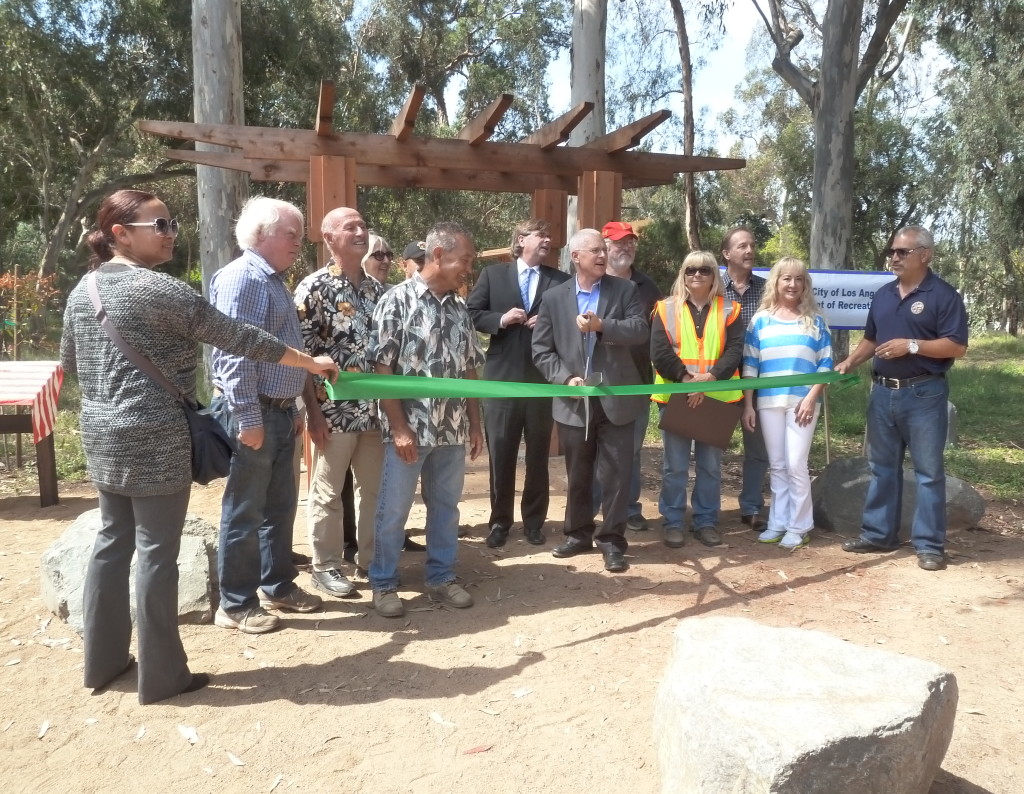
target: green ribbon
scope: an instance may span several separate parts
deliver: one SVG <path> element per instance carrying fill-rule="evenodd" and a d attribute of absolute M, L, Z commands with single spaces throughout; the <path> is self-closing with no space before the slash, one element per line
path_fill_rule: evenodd
<path fill-rule="evenodd" d="M 742 389 L 778 388 L 820 384 L 842 384 L 843 389 L 861 381 L 858 375 L 831 372 L 763 378 L 716 381 L 704 383 L 672 383 L 611 386 L 574 386 L 483 380 L 355 373 L 342 371 L 335 383 L 325 382 L 329 397 L 334 400 L 352 400 L 450 398 L 593 397 L 728 391 Z"/>

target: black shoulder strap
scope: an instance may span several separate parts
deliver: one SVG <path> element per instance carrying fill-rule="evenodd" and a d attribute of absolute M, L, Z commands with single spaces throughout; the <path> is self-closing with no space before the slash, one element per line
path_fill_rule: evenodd
<path fill-rule="evenodd" d="M 96 274 L 95 270 L 88 274 L 87 279 L 88 292 L 95 311 L 95 316 L 101 327 L 115 345 L 126 358 L 140 370 L 148 375 L 178 401 L 184 404 L 185 398 L 183 392 L 168 379 L 153 363 L 125 341 L 116 327 L 112 323 L 104 309 L 98 292 Z"/>

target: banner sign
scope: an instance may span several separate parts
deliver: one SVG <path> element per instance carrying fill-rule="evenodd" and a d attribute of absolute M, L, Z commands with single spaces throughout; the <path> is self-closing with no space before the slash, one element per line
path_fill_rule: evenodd
<path fill-rule="evenodd" d="M 833 330 L 862 330 L 865 326 L 868 312 L 874 294 L 880 287 L 894 279 L 895 275 L 889 272 L 836 270 L 810 270 L 814 291 L 829 327 Z M 755 267 L 754 272 L 767 279 L 769 269 Z"/>

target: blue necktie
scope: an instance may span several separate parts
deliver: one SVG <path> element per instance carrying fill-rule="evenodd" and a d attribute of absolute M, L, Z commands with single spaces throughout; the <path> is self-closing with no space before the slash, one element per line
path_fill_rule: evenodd
<path fill-rule="evenodd" d="M 533 274 L 533 268 L 527 267 L 524 272 L 521 282 L 521 294 L 524 307 L 528 313 L 531 307 L 530 294 L 531 279 Z"/>

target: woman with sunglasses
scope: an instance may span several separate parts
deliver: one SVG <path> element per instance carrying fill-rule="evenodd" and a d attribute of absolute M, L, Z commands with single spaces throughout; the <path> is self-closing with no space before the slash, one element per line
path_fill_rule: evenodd
<path fill-rule="evenodd" d="M 742 355 L 743 335 L 739 304 L 725 298 L 723 281 L 713 254 L 696 250 L 686 256 L 668 299 L 657 302 L 652 320 L 651 355 L 655 370 L 655 383 L 674 382 L 701 383 L 738 378 Z M 717 527 L 721 501 L 721 467 L 723 449 L 663 430 L 663 480 L 659 506 L 663 521 L 663 542 L 672 549 L 685 545 L 684 524 L 690 455 L 695 456 L 696 474 L 691 499 L 694 536 L 704 545 L 716 546 L 722 543 Z M 675 400 L 685 399 L 691 408 L 696 408 L 707 398 L 736 403 L 742 399 L 742 390 L 734 390 L 676 395 Z M 662 413 L 669 398 L 668 394 L 652 394 L 652 400 L 660 404 Z"/>
<path fill-rule="evenodd" d="M 362 262 L 362 266 L 365 272 L 374 277 L 384 285 L 388 285 L 388 277 L 393 261 L 393 252 L 390 246 L 383 237 L 371 232 L 368 239 L 368 251 Z"/>
<path fill-rule="evenodd" d="M 763 543 L 778 543 L 780 547 L 791 551 L 807 545 L 813 524 L 811 486 L 807 461 L 819 412 L 819 401 L 825 385 L 757 389 L 756 413 L 753 390 L 746 390 L 743 424 L 750 431 L 760 422 L 769 458 L 772 498 L 767 528 L 757 539 Z M 811 278 L 802 260 L 786 256 L 773 266 L 768 277 L 762 301 L 746 332 L 743 363 L 743 377 L 774 377 L 832 371 L 832 357 L 830 333 L 813 293 Z"/>
<path fill-rule="evenodd" d="M 81 391 L 80 433 L 90 476 L 99 493 L 101 525 L 87 570 L 84 591 L 84 684 L 99 693 L 136 664 L 129 650 L 132 631 L 129 585 L 130 564 L 136 551 L 136 622 L 138 630 L 138 702 L 149 704 L 206 686 L 209 675 L 190 672 L 178 630 L 177 560 L 191 485 L 191 447 L 189 430 L 182 407 L 168 392 L 136 367 L 118 349 L 98 323 L 85 278 L 73 289 L 66 304 L 60 361 L 67 372 L 77 374 Z M 200 341 L 239 354 L 334 376 L 337 369 L 328 357 L 315 359 L 286 346 L 267 333 L 221 314 L 187 284 L 152 270 L 171 258 L 178 225 L 163 202 L 151 193 L 123 189 L 105 198 L 97 214 L 96 229 L 88 235 L 96 286 L 105 314 L 125 340 L 194 401 Z"/>

